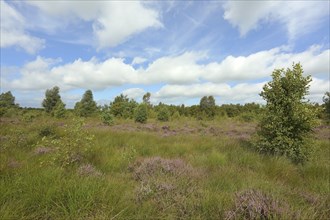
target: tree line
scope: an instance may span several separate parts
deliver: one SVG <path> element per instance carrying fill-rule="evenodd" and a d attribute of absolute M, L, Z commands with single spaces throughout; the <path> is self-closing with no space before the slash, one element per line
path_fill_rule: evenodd
<path fill-rule="evenodd" d="M 303 163 L 308 160 L 309 153 L 311 149 L 311 133 L 316 121 L 316 117 L 323 118 L 330 122 L 330 93 L 326 92 L 323 98 L 324 104 L 321 106 L 317 105 L 313 105 L 305 98 L 309 90 L 309 85 L 312 80 L 310 76 L 304 77 L 302 67 L 299 62 L 298 64 L 293 64 L 292 69 L 275 69 L 272 74 L 272 80 L 266 84 L 260 94 L 267 104 L 263 106 L 253 103 L 242 105 L 228 105 L 216 106 L 214 96 L 205 96 L 201 98 L 199 105 L 187 106 L 168 105 L 161 103 L 157 105 L 151 105 L 150 100 L 151 95 L 148 91 L 142 98 L 143 102 L 139 103 L 122 94 L 118 96 L 108 105 L 98 106 L 94 100 L 92 91 L 88 90 L 84 93 L 81 100 L 75 104 L 74 113 L 81 117 L 87 117 L 100 114 L 102 119 L 105 124 L 112 124 L 115 117 L 128 119 L 129 118 L 133 119 L 137 122 L 143 123 L 147 122 L 148 117 L 156 118 L 160 121 L 168 121 L 170 117 L 177 118 L 181 116 L 192 117 L 202 120 L 213 119 L 217 116 L 223 116 L 234 117 L 239 115 L 244 116 L 247 121 L 253 117 L 261 115 L 254 145 L 257 150 L 262 153 L 274 155 L 283 155 L 289 158 L 296 163 Z M 56 86 L 45 91 L 45 98 L 42 103 L 46 113 L 58 118 L 65 117 L 66 113 L 65 105 L 61 99 L 59 87 Z M 9 109 L 15 109 L 19 107 L 15 102 L 15 98 L 10 91 L 0 95 L 0 117 Z"/>
<path fill-rule="evenodd" d="M 142 104 L 122 94 L 115 97 L 114 100 L 107 105 L 98 105 L 94 100 L 92 90 L 86 90 L 81 99 L 75 105 L 73 111 L 75 115 L 82 117 L 100 116 L 105 124 L 111 124 L 115 118 L 130 119 L 134 119 L 135 121 L 145 123 L 148 118 L 155 118 L 161 121 L 168 121 L 171 119 L 176 119 L 183 117 L 194 118 L 200 120 L 211 120 L 215 118 L 227 117 L 231 118 L 238 117 L 244 121 L 250 121 L 259 119 L 265 109 L 264 105 L 254 103 L 238 104 L 228 104 L 216 105 L 215 100 L 213 96 L 205 96 L 200 99 L 200 104 L 188 106 L 183 105 L 170 105 L 160 102 L 157 106 L 150 103 L 151 94 L 148 92 L 142 96 Z M 42 102 L 42 106 L 45 112 L 53 117 L 60 118 L 66 117 L 68 111 L 65 107 L 66 105 L 62 100 L 60 94 L 60 88 L 57 86 L 46 90 L 44 99 Z M 19 104 L 15 103 L 15 98 L 10 91 L 0 94 L 0 116 L 5 115 L 9 111 L 19 108 Z M 318 118 L 323 119 L 330 120 L 330 93 L 326 92 L 323 98 L 324 103 L 321 105 L 317 104 L 309 104 L 312 109 L 317 113 Z"/>

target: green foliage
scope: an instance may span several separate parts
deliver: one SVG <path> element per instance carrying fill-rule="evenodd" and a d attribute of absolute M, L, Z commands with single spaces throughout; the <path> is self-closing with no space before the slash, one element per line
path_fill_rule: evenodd
<path fill-rule="evenodd" d="M 15 98 L 9 90 L 8 92 L 0 94 L 0 118 L 3 116 L 7 116 L 12 117 L 10 116 L 16 115 L 17 111 L 18 104 L 15 104 Z"/>
<path fill-rule="evenodd" d="M 303 163 L 308 160 L 309 151 L 308 144 L 308 136 L 312 129 L 314 118 L 314 114 L 309 107 L 308 102 L 303 98 L 308 94 L 309 84 L 312 81 L 310 76 L 304 77 L 302 66 L 298 63 L 293 65 L 292 69 L 276 69 L 272 74 L 273 80 L 265 85 L 260 95 L 267 101 L 267 103 L 264 116 L 260 124 L 259 137 L 257 145 L 260 152 L 269 153 L 275 155 L 284 155 L 291 159 L 294 163 Z"/>
<path fill-rule="evenodd" d="M 146 123 L 148 118 L 148 110 L 147 105 L 142 103 L 143 104 L 141 104 L 136 108 L 135 115 L 135 122 L 144 123 Z"/>
<path fill-rule="evenodd" d="M 158 112 L 157 117 L 158 120 L 161 121 L 168 121 L 169 119 L 169 112 L 166 106 L 161 106 L 161 107 Z"/>
<path fill-rule="evenodd" d="M 53 137 L 57 134 L 56 133 L 54 126 L 50 126 L 48 125 L 43 127 L 42 127 L 39 132 L 40 133 L 38 133 L 40 137 Z"/>
<path fill-rule="evenodd" d="M 40 146 L 52 148 L 55 148 L 55 150 L 52 154 L 52 160 L 44 163 L 47 163 L 51 162 L 59 165 L 62 167 L 66 167 L 78 163 L 86 162 L 87 159 L 92 150 L 92 144 L 94 136 L 90 134 L 87 130 L 83 129 L 84 123 L 83 119 L 73 119 L 72 123 L 64 126 L 63 135 L 59 137 L 45 136 L 42 137 L 41 142 L 37 143 L 37 147 Z M 43 164 L 44 162 L 40 162 Z"/>
<path fill-rule="evenodd" d="M 4 114 L 5 116 L 6 110 L 6 108 L 0 107 L 0 119 Z"/>
<path fill-rule="evenodd" d="M 22 117 L 22 120 L 26 122 L 31 122 L 35 120 L 38 116 L 39 115 L 35 112 L 31 111 L 28 111 L 24 112 L 24 113 Z"/>
<path fill-rule="evenodd" d="M 326 92 L 323 98 L 323 100 L 325 107 L 325 112 L 327 120 L 330 121 L 330 92 Z"/>
<path fill-rule="evenodd" d="M 250 122 L 255 120 L 256 119 L 256 115 L 252 113 L 248 112 L 244 113 L 246 112 L 242 113 L 239 117 L 239 119 L 245 122 Z"/>
<path fill-rule="evenodd" d="M 111 113 L 116 117 L 125 118 L 125 119 L 134 117 L 134 113 L 135 109 L 137 106 L 138 105 L 136 101 L 132 99 L 130 100 L 126 95 L 120 94 L 119 96 L 115 97 L 114 101 L 110 103 L 110 105 Z"/>
<path fill-rule="evenodd" d="M 5 93 L 1 93 L 0 96 L 0 108 L 9 108 L 16 107 L 15 102 L 15 98 L 12 94 L 11 91 L 9 91 Z"/>
<path fill-rule="evenodd" d="M 60 87 L 56 86 L 51 89 L 47 89 L 45 93 L 45 98 L 42 103 L 42 105 L 47 113 L 51 113 L 55 107 L 57 103 L 61 101 L 61 98 L 59 94 L 59 88 Z"/>
<path fill-rule="evenodd" d="M 231 118 L 234 117 L 238 116 L 241 113 L 242 109 L 241 105 L 237 104 L 236 105 L 232 104 L 225 104 L 221 106 L 221 109 L 225 112 L 227 116 Z"/>
<path fill-rule="evenodd" d="M 148 91 L 144 96 L 143 94 L 143 103 L 148 105 L 149 107 L 150 105 L 150 99 L 151 95 Z"/>
<path fill-rule="evenodd" d="M 64 118 L 66 113 L 65 105 L 60 99 L 55 106 L 51 113 L 52 115 L 53 116 L 57 118 Z"/>
<path fill-rule="evenodd" d="M 200 101 L 200 109 L 202 114 L 206 115 L 207 118 L 214 118 L 215 114 L 215 100 L 213 96 L 204 96 Z"/>
<path fill-rule="evenodd" d="M 177 111 L 176 110 L 172 116 L 172 120 L 173 119 L 177 120 L 180 119 L 181 116 L 179 112 Z"/>
<path fill-rule="evenodd" d="M 77 115 L 83 117 L 87 117 L 92 115 L 97 111 L 97 107 L 96 103 L 93 99 L 93 94 L 91 90 L 87 90 L 84 94 L 81 100 L 81 101 L 76 103 L 74 109 Z"/>
<path fill-rule="evenodd" d="M 113 125 L 114 123 L 114 117 L 109 106 L 105 105 L 106 106 L 101 107 L 101 119 L 103 123 L 103 124 L 108 125 Z"/>

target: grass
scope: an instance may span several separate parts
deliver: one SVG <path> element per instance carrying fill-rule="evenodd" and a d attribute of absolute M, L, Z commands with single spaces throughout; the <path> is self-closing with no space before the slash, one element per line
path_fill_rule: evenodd
<path fill-rule="evenodd" d="M 279 201 L 275 204 L 288 204 L 288 209 L 273 218 L 324 219 L 330 219 L 329 176 L 330 167 L 329 162 L 329 137 L 315 140 L 312 146 L 314 150 L 311 161 L 303 166 L 294 165 L 285 158 L 260 155 L 249 148 L 247 135 L 253 133 L 255 124 L 228 119 L 202 122 L 186 119 L 161 123 L 151 120 L 145 126 L 129 121 L 117 121 L 113 127 L 102 126 L 97 119 L 87 119 L 84 130 L 95 136 L 90 145 L 92 150 L 83 155 L 84 159 L 66 166 L 51 162 L 56 151 L 37 154 L 36 150 L 45 134 L 50 139 L 65 139 L 63 124 L 70 123 L 70 120 L 58 120 L 39 115 L 31 121 L 2 119 L 0 131 L 1 144 L 0 149 L 0 219 L 176 219 L 224 219 L 229 211 L 234 210 L 239 198 L 246 192 L 257 192 L 256 198 L 270 202 Z M 134 178 L 134 170 L 145 161 L 163 161 L 161 166 L 154 166 L 154 170 L 141 181 Z M 176 163 L 189 167 L 181 170 L 177 167 L 173 172 L 166 167 L 176 167 Z M 81 165 L 92 169 L 85 175 L 81 175 Z M 150 166 L 140 166 L 144 173 Z M 49 148 L 60 147 L 49 144 Z M 91 175 L 94 171 L 101 175 Z M 245 202 L 251 201 L 245 198 Z"/>

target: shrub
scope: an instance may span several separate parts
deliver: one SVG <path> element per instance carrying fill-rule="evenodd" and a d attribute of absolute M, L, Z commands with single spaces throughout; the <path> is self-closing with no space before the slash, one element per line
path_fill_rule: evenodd
<path fill-rule="evenodd" d="M 265 85 L 260 95 L 267 101 L 264 117 L 261 120 L 259 132 L 259 138 L 257 142 L 257 148 L 260 152 L 275 155 L 284 155 L 291 159 L 294 163 L 303 163 L 307 161 L 310 149 L 308 149 L 309 135 L 312 130 L 315 117 L 307 101 L 304 100 L 304 96 L 308 94 L 309 84 L 311 81 L 311 76 L 303 77 L 303 71 L 300 64 L 294 64 L 292 70 L 288 68 L 285 72 L 284 69 L 276 69 L 272 74 L 273 80 Z"/>
<path fill-rule="evenodd" d="M 147 122 L 148 114 L 147 105 L 145 104 L 140 104 L 137 108 L 135 112 L 135 121 L 141 123 L 145 123 Z"/>
<path fill-rule="evenodd" d="M 168 121 L 169 119 L 169 113 L 168 109 L 164 106 L 162 106 L 159 111 L 157 115 L 157 119 L 160 121 Z"/>
<path fill-rule="evenodd" d="M 54 128 L 55 127 L 50 126 L 46 126 L 42 128 L 41 128 L 39 132 L 39 136 L 42 137 L 49 137 L 53 136 L 53 138 L 56 134 L 56 132 Z"/>
<path fill-rule="evenodd" d="M 42 103 L 42 105 L 47 113 L 51 113 L 55 107 L 57 103 L 61 101 L 61 96 L 59 94 L 59 87 L 56 86 L 51 89 L 47 89 L 45 93 L 45 98 Z"/>
<path fill-rule="evenodd" d="M 213 119 L 215 115 L 215 100 L 213 96 L 205 96 L 201 98 L 200 103 L 200 109 L 202 113 L 204 113 L 205 116 L 210 119 Z"/>
<path fill-rule="evenodd" d="M 111 112 L 110 108 L 107 106 L 105 106 L 101 108 L 101 119 L 103 123 L 103 124 L 108 125 L 113 125 L 114 123 L 114 117 L 112 113 Z"/>
<path fill-rule="evenodd" d="M 120 94 L 119 96 L 115 97 L 114 101 L 110 103 L 110 104 L 111 113 L 116 117 L 126 118 L 125 119 L 129 118 L 133 119 L 135 115 L 134 116 L 134 112 L 137 106 L 138 106 L 137 102 L 133 99 L 129 99 L 126 95 Z"/>
<path fill-rule="evenodd" d="M 245 122 L 250 122 L 255 120 L 256 118 L 256 117 L 253 113 L 247 112 L 248 113 L 244 113 L 240 114 L 239 119 Z"/>
<path fill-rule="evenodd" d="M 38 117 L 38 114 L 34 112 L 29 111 L 25 113 L 24 113 L 22 117 L 22 120 L 26 122 L 31 122 Z"/>
<path fill-rule="evenodd" d="M 86 117 L 90 116 L 96 112 L 97 108 L 96 102 L 95 102 L 93 98 L 93 94 L 91 90 L 87 90 L 83 95 L 81 101 L 76 103 L 74 109 L 77 115 L 82 117 Z"/>
<path fill-rule="evenodd" d="M 327 121 L 330 122 L 330 92 L 326 92 L 323 98 L 325 108 L 324 110 L 326 117 Z"/>
<path fill-rule="evenodd" d="M 94 138 L 94 136 L 89 134 L 86 130 L 83 129 L 84 122 L 80 119 L 74 119 L 72 123 L 64 126 L 64 135 L 58 138 L 53 138 L 48 136 L 44 136 L 38 144 L 37 142 L 37 147 L 49 147 L 55 150 L 52 154 L 52 161 L 46 161 L 46 163 L 54 163 L 64 167 L 68 166 L 85 161 L 86 161 L 92 150 L 92 141 Z"/>
<path fill-rule="evenodd" d="M 57 118 L 64 118 L 65 116 L 66 111 L 65 109 L 65 105 L 61 100 L 57 102 L 53 110 L 52 111 L 52 115 Z"/>

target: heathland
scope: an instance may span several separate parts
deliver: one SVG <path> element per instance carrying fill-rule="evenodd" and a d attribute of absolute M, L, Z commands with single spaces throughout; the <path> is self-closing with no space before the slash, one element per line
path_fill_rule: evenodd
<path fill-rule="evenodd" d="M 11 114 L 7 112 L 1 119 L 0 136 L 0 219 L 238 219 L 250 218 L 261 219 L 329 219 L 330 215 L 329 179 L 330 127 L 321 118 L 314 128 L 310 145 L 312 152 L 308 162 L 304 164 L 295 164 L 285 157 L 257 153 L 251 143 L 254 137 L 258 122 L 258 117 L 245 114 L 229 117 L 225 114 L 215 118 L 202 120 L 197 118 L 175 115 L 169 115 L 168 121 L 162 122 L 155 117 L 142 124 L 130 119 L 115 118 L 109 126 L 99 117 L 94 116 L 82 118 L 70 112 L 66 112 L 66 118 L 55 118 L 41 110 L 14 109 Z"/>

